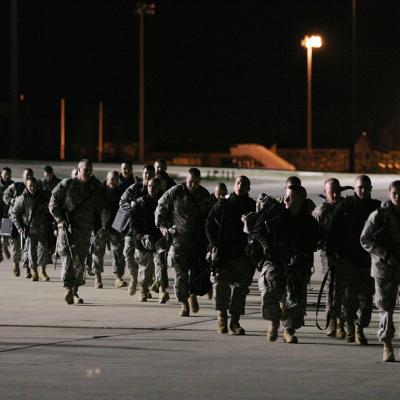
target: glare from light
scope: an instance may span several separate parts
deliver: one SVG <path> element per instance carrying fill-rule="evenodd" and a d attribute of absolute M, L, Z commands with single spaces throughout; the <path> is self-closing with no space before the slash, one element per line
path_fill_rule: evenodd
<path fill-rule="evenodd" d="M 314 35 L 310 36 L 306 35 L 302 41 L 301 43 L 303 47 L 310 48 L 320 48 L 322 45 L 322 40 L 321 36 Z"/>

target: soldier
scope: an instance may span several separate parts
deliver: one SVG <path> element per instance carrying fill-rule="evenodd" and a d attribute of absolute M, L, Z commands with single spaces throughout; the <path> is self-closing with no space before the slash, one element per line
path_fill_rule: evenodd
<path fill-rule="evenodd" d="M 1 170 L 0 179 L 0 219 L 7 216 L 8 213 L 6 204 L 3 201 L 3 196 L 4 192 L 10 185 L 14 183 L 11 178 L 13 173 L 9 167 L 5 167 Z M 0 236 L 0 263 L 3 259 L 3 254 L 8 260 L 11 256 L 9 250 L 9 238 L 5 236 Z"/>
<path fill-rule="evenodd" d="M 219 199 L 224 198 L 227 196 L 228 192 L 225 183 L 221 182 L 222 183 L 218 183 L 214 188 L 214 192 L 211 194 L 211 198 L 212 204 L 213 204 L 217 203 Z"/>
<path fill-rule="evenodd" d="M 341 287 L 341 283 L 338 279 L 337 281 L 332 258 L 327 254 L 327 239 L 333 211 L 337 204 L 343 199 L 341 195 L 342 189 L 338 179 L 334 178 L 329 178 L 324 183 L 324 192 L 326 200 L 315 209 L 312 214 L 319 224 L 320 230 L 321 240 L 319 244 L 322 269 L 324 274 L 328 273 L 327 283 L 331 289 L 328 290 L 328 294 L 326 298 L 326 311 L 330 318 L 328 329 L 326 334 L 330 337 L 345 338 L 344 323 L 344 319 L 342 313 L 343 287 Z"/>
<path fill-rule="evenodd" d="M 120 189 L 122 193 L 130 186 L 136 183 L 140 183 L 140 178 L 137 177 L 133 175 L 132 167 L 132 163 L 128 162 L 122 162 L 120 168 L 119 181 Z"/>
<path fill-rule="evenodd" d="M 95 288 L 102 288 L 103 286 L 101 275 L 103 271 L 104 257 L 107 242 L 110 243 L 113 268 L 114 273 L 116 277 L 115 282 L 115 287 L 127 287 L 126 283 L 122 278 L 125 267 L 125 262 L 123 254 L 124 239 L 122 235 L 110 227 L 118 211 L 121 194 L 121 188 L 119 185 L 119 175 L 117 171 L 108 171 L 106 180 L 102 185 L 100 189 L 100 194 L 104 203 L 104 207 L 101 212 L 101 227 L 96 233 L 94 242 L 93 257 L 93 267 L 95 274 Z"/>
<path fill-rule="evenodd" d="M 46 165 L 43 170 L 43 174 L 42 185 L 43 190 L 47 190 L 47 191 L 51 192 L 61 180 L 61 179 L 56 176 L 55 175 L 52 166 L 48 165 Z"/>
<path fill-rule="evenodd" d="M 13 270 L 15 276 L 20 276 L 20 271 L 19 264 L 22 260 L 24 265 L 23 265 L 26 269 L 26 273 L 25 278 L 30 279 L 32 276 L 30 269 L 28 265 L 28 260 L 25 254 L 25 249 L 21 249 L 21 243 L 20 236 L 15 228 L 10 239 L 11 258 L 14 265 Z M 28 168 L 23 171 L 22 182 L 15 182 L 6 189 L 3 194 L 3 201 L 8 209 L 8 215 L 11 217 L 12 208 L 15 202 L 16 197 L 22 194 L 26 186 L 25 185 L 26 181 L 29 177 L 33 177 L 33 170 L 30 168 Z"/>
<path fill-rule="evenodd" d="M 333 211 L 328 240 L 328 252 L 332 255 L 336 273 L 339 284 L 343 286 L 344 293 L 343 298 L 343 310 L 346 323 L 346 341 L 350 343 L 355 342 L 360 345 L 369 344 L 362 330 L 370 324 L 373 303 L 374 283 L 373 279 L 370 275 L 371 262 L 369 254 L 361 247 L 360 236 L 365 223 L 369 215 L 380 206 L 380 201 L 371 199 L 371 193 L 372 187 L 370 178 L 365 175 L 358 175 L 355 180 L 355 192 L 353 196 L 348 196 L 337 205 Z"/>
<path fill-rule="evenodd" d="M 395 331 L 393 320 L 393 314 L 396 306 L 396 302 L 399 291 L 400 279 L 400 180 L 396 180 L 391 183 L 389 187 L 389 200 L 383 203 L 380 208 L 371 213 L 362 231 L 360 240 L 363 247 L 371 256 L 372 260 L 372 269 L 371 274 L 375 281 L 375 304 L 379 310 L 380 318 L 378 333 L 379 340 L 384 343 L 383 354 L 383 362 L 391 362 L 395 361 L 392 343 Z"/>
<path fill-rule="evenodd" d="M 171 178 L 167 172 L 167 164 L 166 160 L 162 159 L 158 159 L 154 164 L 155 171 L 156 175 L 161 181 L 162 188 L 163 192 L 164 192 L 172 187 L 176 185 L 176 183 L 173 178 Z"/>
<path fill-rule="evenodd" d="M 136 241 L 135 257 L 139 265 L 138 280 L 140 287 L 140 295 L 139 300 L 143 302 L 147 301 L 148 293 L 148 288 L 152 281 L 152 273 L 155 272 L 155 281 L 159 288 L 159 303 L 162 304 L 168 302 L 169 296 L 166 291 L 168 287 L 168 281 L 167 266 L 164 252 L 158 253 L 156 247 L 156 243 L 162 236 L 160 230 L 155 226 L 154 215 L 158 201 L 162 193 L 161 181 L 157 178 L 153 178 L 149 180 L 147 187 L 148 194 L 140 197 L 136 200 L 132 208 L 131 228 L 132 234 Z"/>
<path fill-rule="evenodd" d="M 142 182 L 135 183 L 127 188 L 121 197 L 120 202 L 120 208 L 130 212 L 133 205 L 136 200 L 147 193 L 147 187 L 149 180 L 155 177 L 155 171 L 153 165 L 145 165 L 143 169 L 142 178 L 143 178 Z M 138 265 L 135 259 L 135 238 L 133 237 L 131 231 L 125 236 L 124 252 L 125 262 L 130 274 L 131 278 L 128 289 L 128 294 L 133 296 L 136 292 L 138 271 Z"/>
<path fill-rule="evenodd" d="M 313 263 L 313 253 L 318 241 L 318 224 L 310 214 L 306 203 L 307 193 L 303 186 L 293 185 L 286 188 L 285 199 L 285 208 L 289 213 L 285 212 L 281 207 L 271 202 L 266 204 L 262 210 L 265 217 L 264 229 L 260 233 L 259 239 L 263 247 L 264 259 L 261 275 L 259 279 L 259 285 L 262 297 L 262 308 L 263 318 L 269 321 L 269 326 L 267 332 L 267 339 L 274 342 L 277 338 L 280 323 L 279 319 L 283 318 L 283 340 L 287 343 L 299 343 L 295 333 L 297 329 L 304 325 L 304 318 L 307 302 L 307 286 Z M 280 303 L 285 296 L 285 305 L 283 316 Z"/>
<path fill-rule="evenodd" d="M 173 187 L 163 194 L 159 201 L 155 214 L 156 226 L 160 228 L 162 235 L 167 236 L 172 230 L 173 241 L 168 253 L 168 265 L 173 267 L 175 271 L 175 293 L 178 300 L 181 304 L 180 316 L 189 316 L 190 312 L 196 313 L 199 309 L 196 294 L 201 291 L 208 292 L 210 288 L 209 277 L 202 268 L 206 251 L 205 220 L 211 207 L 210 193 L 200 184 L 201 174 L 197 168 L 190 168 L 186 177 L 186 182 Z M 199 287 L 206 283 L 207 287 Z"/>
<path fill-rule="evenodd" d="M 50 227 L 50 216 L 48 208 L 50 193 L 39 188 L 36 179 L 29 176 L 26 180 L 26 187 L 21 195 L 16 198 L 11 213 L 12 220 L 20 235 L 25 239 L 26 243 L 25 248 L 26 248 L 29 265 L 32 271 L 32 281 L 38 281 L 39 277 L 37 267 L 40 266 L 40 279 L 45 282 L 50 280 L 46 272 L 46 265 L 48 262 L 47 245 L 48 231 Z"/>
<path fill-rule="evenodd" d="M 255 211 L 256 205 L 254 200 L 249 197 L 250 181 L 246 176 L 241 176 L 236 179 L 233 190 L 227 199 L 222 198 L 212 208 L 207 218 L 206 225 L 206 232 L 209 242 L 209 246 L 218 259 L 216 267 L 212 273 L 211 279 L 214 294 L 215 308 L 218 313 L 217 332 L 223 334 L 228 332 L 227 315 L 228 308 L 231 316 L 229 330 L 232 335 L 245 335 L 245 330 L 239 325 L 240 316 L 245 313 L 245 302 L 254 273 L 254 269 L 249 258 L 245 253 L 247 242 L 247 235 L 243 230 L 242 216 Z"/>
<path fill-rule="evenodd" d="M 85 284 L 84 278 L 85 260 L 88 254 L 91 233 L 94 229 L 95 217 L 100 214 L 101 204 L 99 200 L 99 189 L 95 181 L 91 179 L 92 175 L 92 165 L 90 161 L 86 160 L 81 160 L 78 165 L 77 177 L 65 179 L 53 190 L 48 208 L 58 224 L 58 245 L 57 250 L 60 255 L 62 266 L 61 279 L 66 290 L 65 301 L 69 304 L 74 304 L 74 298 L 76 303 L 80 304 L 84 301 L 78 296 L 78 287 Z"/>
<path fill-rule="evenodd" d="M 285 192 L 286 190 L 289 186 L 301 186 L 302 184 L 301 180 L 299 177 L 295 176 L 290 176 L 286 179 L 284 188 Z M 308 209 L 310 213 L 312 213 L 316 206 L 314 202 L 311 199 L 307 198 L 306 201 L 307 209 Z M 285 196 L 282 196 L 277 200 L 283 204 L 285 203 Z"/>

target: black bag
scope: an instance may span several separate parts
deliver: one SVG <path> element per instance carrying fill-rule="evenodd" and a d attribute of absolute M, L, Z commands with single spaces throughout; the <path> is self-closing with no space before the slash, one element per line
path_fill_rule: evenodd
<path fill-rule="evenodd" d="M 117 213 L 112 224 L 111 228 L 118 232 L 122 234 L 126 234 L 128 230 L 129 226 L 129 222 L 130 212 L 126 210 L 120 208 Z"/>

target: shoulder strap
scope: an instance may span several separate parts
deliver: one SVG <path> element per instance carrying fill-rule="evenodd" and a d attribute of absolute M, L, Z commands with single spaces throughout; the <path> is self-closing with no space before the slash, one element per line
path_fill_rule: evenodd
<path fill-rule="evenodd" d="M 333 267 L 329 267 L 323 279 L 318 296 L 317 304 L 316 309 L 316 325 L 319 330 L 326 330 L 329 325 L 330 317 L 330 312 L 327 312 L 326 319 L 326 324 L 324 328 L 322 328 L 319 324 L 318 319 L 318 315 L 321 303 L 322 295 L 323 291 L 329 275 L 331 272 L 331 278 L 329 286 L 329 301 L 331 302 L 332 300 L 334 288 L 334 275 L 335 275 Z"/>

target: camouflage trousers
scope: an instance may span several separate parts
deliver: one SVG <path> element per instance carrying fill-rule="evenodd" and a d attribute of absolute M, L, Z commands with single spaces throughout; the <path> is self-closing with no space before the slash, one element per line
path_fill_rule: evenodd
<path fill-rule="evenodd" d="M 284 328 L 292 330 L 297 329 L 304 326 L 304 317 L 306 312 L 307 300 L 307 285 L 310 274 L 310 267 L 305 265 L 292 265 L 286 273 L 286 266 L 282 263 L 269 260 L 265 262 L 258 282 L 261 293 L 262 304 L 261 305 L 263 318 L 267 320 L 274 321 L 282 319 Z M 280 308 L 283 302 L 284 311 Z"/>
<path fill-rule="evenodd" d="M 152 284 L 153 280 L 153 274 L 155 277 L 155 282 L 166 289 L 168 287 L 168 283 L 167 266 L 165 252 L 161 253 L 154 252 L 150 251 L 144 251 L 137 249 L 135 251 L 135 258 L 138 264 L 138 282 L 142 287 L 146 289 Z"/>
<path fill-rule="evenodd" d="M 89 250 L 92 227 L 82 226 L 73 226 L 71 234 L 67 236 L 67 231 L 64 229 L 58 229 L 58 238 L 57 251 L 60 256 L 62 269 L 61 272 L 61 278 L 64 287 L 71 287 L 85 285 L 84 275 L 86 258 Z"/>
<path fill-rule="evenodd" d="M 25 240 L 25 249 L 29 267 L 34 268 L 38 266 L 45 267 L 49 262 L 48 250 L 47 239 L 46 235 L 41 233 L 35 234 L 31 232 L 30 236 Z"/>
<path fill-rule="evenodd" d="M 400 278 L 398 275 L 396 278 L 388 279 L 375 279 L 375 304 L 379 311 L 380 317 L 379 326 L 377 334 L 380 341 L 385 342 L 392 339 L 394 337 L 395 329 L 393 321 L 393 315 L 399 293 L 400 282 Z"/>
<path fill-rule="evenodd" d="M 220 311 L 224 311 L 229 310 L 231 315 L 241 315 L 245 314 L 245 302 L 247 297 L 254 273 L 254 269 L 249 259 L 244 255 L 232 259 L 227 262 L 225 267 L 219 268 L 215 273 L 211 275 L 211 282 L 213 285 L 213 294 L 215 310 Z"/>
<path fill-rule="evenodd" d="M 124 245 L 123 254 L 125 258 L 125 264 L 131 276 L 137 277 L 138 273 L 138 266 L 137 262 L 135 258 L 135 242 L 134 238 L 130 236 L 126 236 Z"/>
<path fill-rule="evenodd" d="M 97 274 L 104 272 L 104 257 L 106 249 L 107 242 L 111 243 L 110 244 L 112 263 L 113 269 L 113 273 L 121 277 L 124 275 L 125 267 L 125 261 L 123 251 L 124 244 L 123 237 L 121 234 L 113 230 L 112 231 L 100 229 L 102 230 L 98 231 L 95 237 L 93 245 L 93 250 L 92 259 L 94 272 Z"/>
<path fill-rule="evenodd" d="M 374 280 L 370 275 L 370 268 L 356 266 L 353 262 L 346 260 L 337 260 L 335 262 L 336 278 L 343 289 L 343 313 L 345 320 L 351 322 L 355 321 L 360 327 L 368 327 L 371 319 L 373 306 Z"/>

